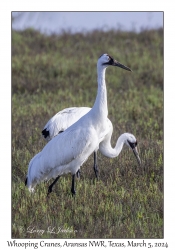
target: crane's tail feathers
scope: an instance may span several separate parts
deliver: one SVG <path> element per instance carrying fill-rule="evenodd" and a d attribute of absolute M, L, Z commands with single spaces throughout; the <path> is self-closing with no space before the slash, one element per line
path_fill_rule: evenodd
<path fill-rule="evenodd" d="M 35 192 L 34 191 L 34 187 L 33 189 L 30 185 L 28 188 L 31 193 Z M 27 186 L 28 177 L 26 177 L 25 182 L 25 186 Z"/>
<path fill-rule="evenodd" d="M 46 130 L 48 129 L 44 129 L 43 131 L 42 129 L 42 134 L 46 140 L 47 136 L 48 138 L 50 134 L 49 135 L 49 131 Z"/>

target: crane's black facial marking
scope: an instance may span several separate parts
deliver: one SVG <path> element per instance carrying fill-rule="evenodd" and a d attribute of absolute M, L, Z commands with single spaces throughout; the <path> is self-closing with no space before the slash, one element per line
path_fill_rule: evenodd
<path fill-rule="evenodd" d="M 43 134 L 44 138 L 47 138 L 49 135 L 49 130 L 48 132 L 45 128 L 42 132 L 42 136 Z"/>
<path fill-rule="evenodd" d="M 107 62 L 102 63 L 102 65 L 106 66 L 113 65 L 111 66 L 116 66 L 129 71 L 132 71 L 130 68 L 122 64 L 111 57 L 110 55 L 106 54 L 105 54 L 108 60 Z"/>
<path fill-rule="evenodd" d="M 137 140 L 135 143 L 133 143 L 128 140 L 127 141 L 128 143 L 132 149 L 136 148 L 137 144 Z"/>
<path fill-rule="evenodd" d="M 114 63 L 114 59 L 110 56 L 107 54 L 107 56 L 109 59 L 109 61 L 102 64 L 105 65 L 113 65 Z"/>

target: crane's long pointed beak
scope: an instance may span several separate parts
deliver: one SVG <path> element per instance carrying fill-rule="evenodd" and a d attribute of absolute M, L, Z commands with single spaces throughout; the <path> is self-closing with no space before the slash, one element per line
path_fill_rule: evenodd
<path fill-rule="evenodd" d="M 116 66 L 129 71 L 133 71 L 128 67 L 115 60 L 114 59 L 112 65 L 115 66 Z"/>
<path fill-rule="evenodd" d="M 141 162 L 138 152 L 137 148 L 136 146 L 133 150 L 133 152 L 140 166 L 141 166 Z"/>

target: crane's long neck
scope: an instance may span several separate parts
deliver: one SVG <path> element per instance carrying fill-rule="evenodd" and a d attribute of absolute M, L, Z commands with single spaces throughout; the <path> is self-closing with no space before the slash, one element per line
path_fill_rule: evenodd
<path fill-rule="evenodd" d="M 98 86 L 98 90 L 96 99 L 93 107 L 93 111 L 98 119 L 98 120 L 106 118 L 108 114 L 107 101 L 107 94 L 105 78 L 105 74 L 106 68 L 103 68 L 99 66 L 97 66 L 97 71 L 98 77 L 97 75 Z"/>
<path fill-rule="evenodd" d="M 106 138 L 105 140 L 100 143 L 99 148 L 100 152 L 105 156 L 110 158 L 114 158 L 118 156 L 120 153 L 123 147 L 124 143 L 124 135 L 122 134 L 118 139 L 115 147 L 113 148 L 112 149 L 111 142 L 111 135 Z"/>

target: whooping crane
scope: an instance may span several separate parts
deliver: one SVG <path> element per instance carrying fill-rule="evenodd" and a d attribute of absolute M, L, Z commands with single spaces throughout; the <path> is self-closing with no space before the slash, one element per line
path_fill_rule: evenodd
<path fill-rule="evenodd" d="M 97 64 L 98 84 L 98 89 L 96 99 L 94 105 L 90 111 L 67 129 L 53 138 L 50 142 L 46 144 L 42 151 L 35 155 L 31 160 L 29 164 L 27 177 L 25 182 L 30 191 L 33 191 L 36 184 L 44 180 L 48 180 L 52 178 L 56 178 L 54 182 L 50 186 L 52 191 L 52 187 L 62 174 L 71 172 L 72 176 L 72 183 L 71 190 L 72 194 L 76 194 L 75 187 L 75 174 L 92 153 L 100 147 L 103 153 L 105 146 L 105 142 L 100 144 L 104 138 L 108 112 L 107 103 L 107 98 L 105 78 L 105 74 L 107 66 L 115 66 L 131 71 L 131 69 L 118 62 L 107 54 L 103 54 L 98 60 Z M 112 153 L 109 154 L 113 156 L 120 153 L 124 143 L 135 148 L 136 144 L 136 139 L 129 134 L 122 134 L 118 139 L 115 150 L 111 148 Z M 135 153 L 138 159 L 137 150 Z"/>

